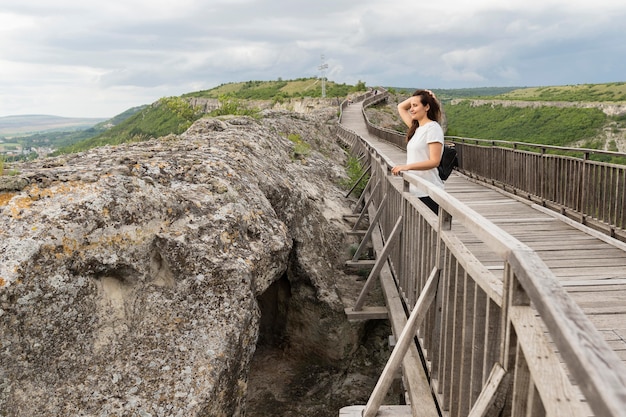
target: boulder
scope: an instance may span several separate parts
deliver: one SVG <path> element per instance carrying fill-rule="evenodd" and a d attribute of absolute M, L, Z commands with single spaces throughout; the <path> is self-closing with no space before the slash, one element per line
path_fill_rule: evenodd
<path fill-rule="evenodd" d="M 134 144 L 101 147 L 81 153 L 12 166 L 20 172 L 0 190 L 0 415 L 17 416 L 135 415 L 140 416 L 242 416 L 249 365 L 256 346 L 261 322 L 260 297 L 281 279 L 289 286 L 289 316 L 283 327 L 288 344 L 306 343 L 307 349 L 329 359 L 341 358 L 356 349 L 357 330 L 346 322 L 336 282 L 344 277 L 341 266 L 346 257 L 346 226 L 341 217 L 351 211 L 338 184 L 344 173 L 344 152 L 334 143 L 334 107 L 304 115 L 283 111 L 266 111 L 259 117 L 201 118 L 184 133 Z M 306 143 L 310 152 L 295 151 L 296 142 Z"/>

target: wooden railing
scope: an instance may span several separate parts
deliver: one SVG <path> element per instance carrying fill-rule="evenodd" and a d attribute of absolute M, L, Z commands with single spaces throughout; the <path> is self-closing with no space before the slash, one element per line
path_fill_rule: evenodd
<path fill-rule="evenodd" d="M 522 196 L 538 204 L 547 207 L 622 241 L 626 241 L 626 166 L 590 160 L 590 155 L 606 155 L 626 157 L 624 153 L 520 143 L 516 142 L 494 141 L 453 137 L 448 138 L 457 144 L 462 166 L 461 170 L 467 175 Z M 547 153 L 547 151 L 577 154 L 581 156 L 567 156 Z"/>
<path fill-rule="evenodd" d="M 558 212 L 576 221 L 593 228 L 622 241 L 626 241 L 626 165 L 592 161 L 591 156 L 602 156 L 626 158 L 626 153 L 493 140 L 486 140 L 446 136 L 446 141 L 453 142 L 456 146 L 459 162 L 459 171 L 473 178 L 510 192 Z M 395 131 L 378 127 L 369 121 L 365 112 L 366 107 L 384 100 L 387 94 L 381 94 L 377 97 L 370 97 L 364 101 L 363 115 L 370 134 L 405 149 L 405 135 Z M 566 156 L 562 154 L 570 154 L 575 156 Z"/>
<path fill-rule="evenodd" d="M 363 411 L 365 417 L 375 416 L 408 348 L 417 340 L 424 358 L 432 392 L 445 416 L 475 416 L 492 415 L 515 416 L 626 416 L 626 367 L 575 303 L 570 298 L 544 263 L 531 249 L 506 233 L 453 197 L 411 174 L 406 174 L 401 178 L 389 174 L 393 164 L 360 137 L 339 125 L 338 137 L 370 167 L 371 176 L 365 191 L 363 205 L 369 208 L 370 228 L 378 228 L 386 246 L 377 254 L 376 265 L 387 262 L 393 272 L 395 283 L 409 316 L 403 332 L 395 334 L 397 341 L 388 363 Z M 435 215 L 418 199 L 408 193 L 409 182 L 424 191 L 440 205 L 439 216 Z M 474 236 L 474 246 L 482 245 L 480 252 L 491 257 L 490 265 L 482 264 L 456 234 L 460 231 Z M 377 279 L 375 270 L 367 279 L 363 289 L 371 288 L 371 280 Z M 414 416 L 418 415 L 419 405 L 412 404 Z"/>

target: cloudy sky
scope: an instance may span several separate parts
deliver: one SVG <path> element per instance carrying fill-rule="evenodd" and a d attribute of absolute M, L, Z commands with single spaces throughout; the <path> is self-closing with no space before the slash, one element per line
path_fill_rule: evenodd
<path fill-rule="evenodd" d="M 216 87 L 221 84 L 240 81 L 290 79 L 319 76 L 322 62 L 328 65 L 326 77 L 335 82 L 353 84 L 362 80 L 369 86 L 448 88 L 491 86 L 541 86 L 626 81 L 626 2 L 622 0 L 573 1 L 569 0 L 306 0 L 111 0 L 94 2 L 82 0 L 0 0 L 0 116 L 23 114 L 47 114 L 72 117 L 112 117 L 131 107 L 151 103 L 162 97 Z"/>

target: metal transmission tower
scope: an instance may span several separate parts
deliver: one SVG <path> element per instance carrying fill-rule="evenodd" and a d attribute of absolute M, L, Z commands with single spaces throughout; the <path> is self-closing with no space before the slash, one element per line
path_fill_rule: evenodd
<path fill-rule="evenodd" d="M 326 98 L 326 83 L 325 70 L 329 67 L 327 66 L 329 65 L 324 62 L 325 58 L 324 55 L 321 55 L 321 64 L 318 68 L 321 72 L 322 92 L 322 98 Z"/>

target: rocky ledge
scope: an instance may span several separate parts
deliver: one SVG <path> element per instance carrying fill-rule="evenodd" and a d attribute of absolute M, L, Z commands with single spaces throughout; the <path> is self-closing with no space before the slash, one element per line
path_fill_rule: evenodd
<path fill-rule="evenodd" d="M 0 414 L 8 416 L 42 415 L 53 416 L 237 416 L 243 414 L 249 366 L 262 326 L 262 307 L 258 301 L 276 282 L 287 282 L 289 301 L 277 307 L 290 309 L 288 319 L 282 314 L 280 336 L 291 344 L 305 343 L 309 350 L 322 357 L 341 358 L 356 349 L 357 330 L 345 321 L 338 283 L 344 278 L 341 266 L 346 257 L 345 225 L 341 216 L 351 211 L 338 184 L 344 176 L 344 152 L 334 142 L 335 107 L 304 116 L 289 112 L 265 111 L 259 120 L 243 117 L 201 119 L 183 134 L 140 143 L 99 148 L 87 152 L 12 166 L 20 174 L 0 180 Z"/>

